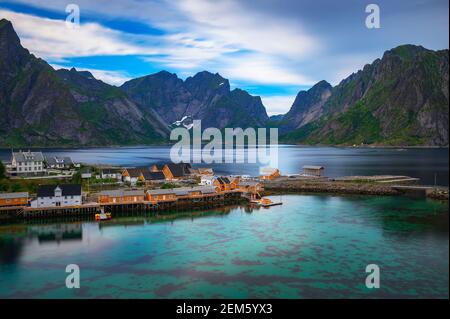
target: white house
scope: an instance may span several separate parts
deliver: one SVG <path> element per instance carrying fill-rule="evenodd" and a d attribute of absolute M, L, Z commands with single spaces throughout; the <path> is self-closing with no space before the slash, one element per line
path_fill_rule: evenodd
<path fill-rule="evenodd" d="M 55 207 L 74 206 L 78 206 L 82 204 L 82 189 L 80 184 L 63 184 L 59 185 L 39 185 L 37 193 L 37 199 L 31 202 L 31 207 L 37 208 L 44 207 Z"/>
<path fill-rule="evenodd" d="M 44 157 L 42 152 L 30 152 L 32 151 L 24 152 L 21 151 L 17 152 L 12 152 L 11 167 L 11 173 L 19 175 L 35 175 L 46 172 L 44 165 Z"/>
<path fill-rule="evenodd" d="M 110 169 L 103 169 L 101 172 L 101 176 L 99 176 L 103 179 L 114 179 L 121 180 L 122 178 L 122 173 L 120 169 L 108 168 Z"/>
<path fill-rule="evenodd" d="M 48 168 L 57 169 L 68 169 L 75 165 L 70 157 L 46 156 L 46 164 Z"/>
<path fill-rule="evenodd" d="M 217 178 L 214 176 L 201 176 L 201 179 L 199 184 L 203 186 L 213 186 L 214 184 L 214 180 Z"/>

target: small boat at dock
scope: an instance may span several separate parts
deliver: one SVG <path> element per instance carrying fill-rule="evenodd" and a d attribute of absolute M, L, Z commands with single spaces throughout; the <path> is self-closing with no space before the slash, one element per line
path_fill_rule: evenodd
<path fill-rule="evenodd" d="M 110 220 L 112 217 L 111 213 L 107 212 L 109 213 L 99 213 L 95 214 L 95 220 L 98 221 L 106 220 Z"/>
<path fill-rule="evenodd" d="M 109 220 L 113 217 L 112 216 L 110 212 L 106 212 L 105 214 L 103 207 L 98 214 L 97 212 L 95 215 L 95 219 L 96 221 Z"/>

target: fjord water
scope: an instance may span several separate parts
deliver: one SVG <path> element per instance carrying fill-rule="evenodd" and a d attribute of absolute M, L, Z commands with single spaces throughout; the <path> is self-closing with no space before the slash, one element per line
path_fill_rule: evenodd
<path fill-rule="evenodd" d="M 281 198 L 284 204 L 266 209 L 251 209 L 245 205 L 202 212 L 164 213 L 157 216 L 150 214 L 118 217 L 101 223 L 91 221 L 66 223 L 47 222 L 9 225 L 0 225 L 0 298 L 263 298 L 449 298 L 449 256 L 448 203 L 429 200 L 394 197 L 334 196 L 308 195 L 286 195 Z M 381 288 L 368 290 L 365 285 L 367 264 L 377 264 L 381 271 Z M 67 264 L 76 264 L 80 266 L 81 281 L 79 289 L 66 289 Z"/>
<path fill-rule="evenodd" d="M 283 174 L 297 174 L 301 172 L 303 165 L 321 165 L 325 167 L 325 174 L 330 177 L 350 175 L 403 175 L 420 178 L 420 183 L 430 185 L 435 184 L 435 177 L 437 185 L 449 185 L 449 164 L 448 149 L 407 149 L 385 148 L 347 148 L 325 147 L 312 147 L 289 145 L 279 145 L 278 150 L 278 166 Z M 91 164 L 110 164 L 126 166 L 142 166 L 157 163 L 165 163 L 170 160 L 170 146 L 147 146 L 145 147 L 95 148 L 75 149 L 53 149 L 43 150 L 46 155 L 70 156 L 74 161 Z M 233 163 L 231 164 L 222 163 L 202 166 L 213 167 L 217 174 L 246 174 L 254 176 L 259 175 L 259 169 L 261 165 Z M 0 160 L 10 160 L 11 150 L 2 149 L 0 153 Z M 255 151 L 255 148 L 250 148 L 250 151 Z"/>

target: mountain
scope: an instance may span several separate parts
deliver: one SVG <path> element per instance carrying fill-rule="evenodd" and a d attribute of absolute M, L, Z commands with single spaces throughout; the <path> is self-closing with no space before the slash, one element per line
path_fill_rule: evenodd
<path fill-rule="evenodd" d="M 164 120 L 167 126 L 187 116 L 202 121 L 202 127 L 215 127 L 219 128 L 232 127 L 263 127 L 268 119 L 267 114 L 260 97 L 252 96 L 246 91 L 238 89 L 230 90 L 229 81 L 218 74 L 214 74 L 206 71 L 200 72 L 184 81 L 175 75 L 165 71 L 124 82 L 121 87 L 130 98 L 148 109 L 154 109 Z"/>
<path fill-rule="evenodd" d="M 88 72 L 78 72 L 74 69 L 56 71 L 42 59 L 37 58 L 22 47 L 10 21 L 2 19 L 0 25 L 0 84 L 0 146 L 70 146 L 150 143 L 163 140 L 169 131 L 152 110 L 143 110 L 133 102 L 119 89 L 97 80 Z"/>
<path fill-rule="evenodd" d="M 300 91 L 297 96 L 289 112 L 284 115 L 278 126 L 281 134 L 292 131 L 313 121 L 318 119 L 324 112 L 324 105 L 331 95 L 332 87 L 327 81 L 320 81 L 307 91 Z"/>
<path fill-rule="evenodd" d="M 288 133 L 282 136 L 283 142 L 342 145 L 355 144 L 448 146 L 449 84 L 449 50 L 431 51 L 420 46 L 404 45 L 385 52 L 383 56 L 347 78 L 331 89 L 331 94 L 325 101 L 311 98 L 306 92 L 298 97 L 292 108 L 283 120 L 282 127 L 287 128 Z M 311 121 L 302 122 L 297 119 L 303 119 L 301 110 L 311 110 L 317 110 L 308 114 L 321 116 Z M 288 114 L 294 114 L 290 120 L 285 120 Z M 300 127 L 292 130 L 299 123 Z"/>

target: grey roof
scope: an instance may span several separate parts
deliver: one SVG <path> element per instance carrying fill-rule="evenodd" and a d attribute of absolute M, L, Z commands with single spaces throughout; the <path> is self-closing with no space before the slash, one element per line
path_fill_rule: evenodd
<path fill-rule="evenodd" d="M 33 152 L 27 151 L 29 152 L 25 152 L 19 151 L 21 152 L 13 152 L 13 157 L 15 157 L 16 161 L 19 162 L 25 162 L 40 161 L 44 161 L 44 157 L 42 152 Z"/>
<path fill-rule="evenodd" d="M 208 194 L 215 193 L 216 191 L 215 187 L 209 186 L 197 186 L 195 187 L 185 187 L 170 189 L 164 189 L 150 190 L 147 192 L 151 195 L 159 195 L 170 194 L 174 194 L 178 196 L 183 196 L 187 195 L 191 192 L 201 191 L 204 194 Z"/>
<path fill-rule="evenodd" d="M 176 177 L 182 177 L 190 174 L 191 165 L 188 163 L 168 163 L 167 166 L 175 178 Z"/>
<path fill-rule="evenodd" d="M 10 199 L 19 198 L 28 197 L 28 192 L 16 192 L 14 193 L 0 193 L 0 199 Z"/>
<path fill-rule="evenodd" d="M 50 165 L 56 165 L 60 164 L 69 165 L 73 165 L 73 162 L 71 158 L 69 157 L 60 157 L 56 156 L 48 157 L 47 155 L 46 160 L 47 164 Z"/>
<path fill-rule="evenodd" d="M 121 189 L 119 190 L 108 190 L 102 191 L 101 190 L 100 195 L 107 196 L 115 197 L 132 196 L 143 196 L 144 194 L 145 193 L 141 190 L 125 190 Z"/>
<path fill-rule="evenodd" d="M 238 185 L 241 186 L 256 186 L 256 185 L 261 183 L 254 181 L 240 181 Z"/>
<path fill-rule="evenodd" d="M 122 173 L 122 170 L 118 168 L 105 168 L 107 169 L 102 169 L 102 174 L 115 174 Z"/>
<path fill-rule="evenodd" d="M 59 187 L 60 188 L 62 192 L 61 196 L 80 196 L 82 193 L 82 188 L 81 184 L 60 184 L 56 185 L 39 185 L 38 188 L 37 193 L 37 197 L 50 197 L 55 196 L 55 189 Z"/>
<path fill-rule="evenodd" d="M 137 168 L 127 168 L 126 170 L 131 178 L 136 178 L 140 177 L 143 171 L 148 170 L 148 168 L 144 168 L 141 167 Z"/>
<path fill-rule="evenodd" d="M 302 167 L 304 168 L 302 169 L 307 169 L 320 170 L 325 168 L 322 166 L 306 165 Z"/>
<path fill-rule="evenodd" d="M 144 171 L 143 174 L 144 178 L 146 181 L 157 180 L 165 180 L 165 174 L 164 176 L 163 172 L 158 172 Z"/>
<path fill-rule="evenodd" d="M 218 182 L 221 184 L 229 184 L 231 183 L 229 178 L 224 176 L 219 176 L 221 177 L 217 177 Z"/>

